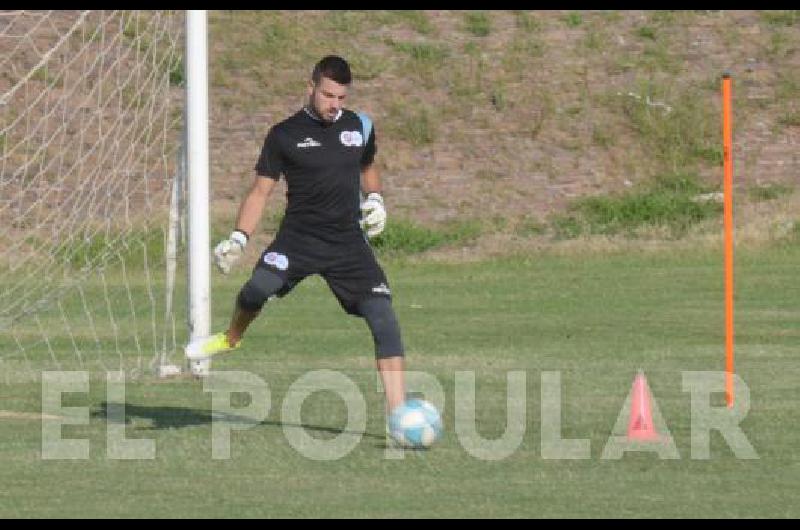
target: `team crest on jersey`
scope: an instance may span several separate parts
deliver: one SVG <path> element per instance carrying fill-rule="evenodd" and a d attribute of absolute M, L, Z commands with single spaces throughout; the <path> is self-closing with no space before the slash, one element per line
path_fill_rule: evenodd
<path fill-rule="evenodd" d="M 288 267 L 288 258 L 283 254 L 278 253 L 274 252 L 269 252 L 263 257 L 265 264 L 273 266 L 279 270 L 286 270 Z"/>
<path fill-rule="evenodd" d="M 362 134 L 358 131 L 343 131 L 340 135 L 340 140 L 343 145 L 348 146 L 363 146 L 363 138 Z"/>

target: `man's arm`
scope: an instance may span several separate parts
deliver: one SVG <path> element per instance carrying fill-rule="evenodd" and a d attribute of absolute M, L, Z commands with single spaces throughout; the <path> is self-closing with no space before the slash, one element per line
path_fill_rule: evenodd
<path fill-rule="evenodd" d="M 226 275 L 242 255 L 248 240 L 255 230 L 262 214 L 267 199 L 273 190 L 276 180 L 257 176 L 248 193 L 240 205 L 235 229 L 228 238 L 220 242 L 214 249 L 215 262 L 217 267 Z"/>
<path fill-rule="evenodd" d="M 249 238 L 257 228 L 267 200 L 275 186 L 276 180 L 272 178 L 267 178 L 257 175 L 248 193 L 240 205 L 235 229 L 244 232 Z"/>
<path fill-rule="evenodd" d="M 369 196 L 369 193 L 381 193 L 381 188 L 379 172 L 375 163 L 372 163 L 361 169 L 361 187 L 364 194 Z"/>

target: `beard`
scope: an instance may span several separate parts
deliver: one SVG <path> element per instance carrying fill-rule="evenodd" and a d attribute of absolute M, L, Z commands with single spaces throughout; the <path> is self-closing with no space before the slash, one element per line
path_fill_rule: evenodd
<path fill-rule="evenodd" d="M 338 115 L 340 109 L 326 109 L 317 107 L 314 103 L 314 99 L 313 95 L 309 99 L 308 106 L 311 111 L 322 121 L 329 124 L 333 123 Z"/>

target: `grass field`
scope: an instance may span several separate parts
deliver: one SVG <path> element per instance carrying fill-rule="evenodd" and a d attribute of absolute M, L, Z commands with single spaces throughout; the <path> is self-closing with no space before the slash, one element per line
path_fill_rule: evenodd
<path fill-rule="evenodd" d="M 467 264 L 413 263 L 397 259 L 386 263 L 406 344 L 409 369 L 432 373 L 445 388 L 445 437 L 429 452 L 406 452 L 403 459 L 387 458 L 383 435 L 383 406 L 372 365 L 372 342 L 365 324 L 342 313 L 322 281 L 314 278 L 299 286 L 293 295 L 270 306 L 252 328 L 240 352 L 214 364 L 217 370 L 247 370 L 269 385 L 272 405 L 265 420 L 231 436 L 231 458 L 212 460 L 211 396 L 198 381 L 142 378 L 126 382 L 126 437 L 155 440 L 154 460 L 114 460 L 107 457 L 106 381 L 94 372 L 88 393 L 64 394 L 64 405 L 91 409 L 90 424 L 63 427 L 63 437 L 90 440 L 89 460 L 42 460 L 42 420 L 0 417 L 0 517 L 799 517 L 796 494 L 800 487 L 798 444 L 800 314 L 797 275 L 800 247 L 789 245 L 736 251 L 736 369 L 751 391 L 751 409 L 740 426 L 760 458 L 739 460 L 719 433 L 712 433 L 710 459 L 691 458 L 690 396 L 681 388 L 682 372 L 724 369 L 722 250 L 615 252 L 561 256 L 552 253 Z M 523 441 L 508 457 L 491 462 L 468 454 L 454 428 L 454 388 L 458 371 L 475 372 L 478 433 L 487 438 L 499 438 L 506 428 L 506 376 L 509 371 L 525 371 L 527 416 Z M 627 452 L 620 461 L 600 458 L 637 371 L 642 368 L 680 454 L 680 460 L 660 460 L 654 452 Z M 302 407 L 302 425 L 282 420 L 281 409 L 290 385 L 310 370 L 336 369 L 357 383 L 366 400 L 368 417 L 366 433 L 341 432 L 347 418 L 343 401 L 328 390 L 311 394 Z M 577 460 L 542 459 L 540 428 L 541 372 L 559 371 L 562 385 L 562 437 L 590 440 L 590 458 Z M 354 437 L 361 441 L 345 457 L 327 462 L 306 458 L 286 438 L 303 428 L 315 438 Z M 0 410 L 41 413 L 41 384 L 14 382 L 0 386 Z M 247 266 L 230 278 L 214 277 L 214 325 L 223 327 Z M 247 398 L 237 395 L 235 404 L 247 406 Z"/>

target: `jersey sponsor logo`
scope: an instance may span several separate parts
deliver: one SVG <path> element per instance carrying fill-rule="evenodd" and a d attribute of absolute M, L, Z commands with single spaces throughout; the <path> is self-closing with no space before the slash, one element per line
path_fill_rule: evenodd
<path fill-rule="evenodd" d="M 363 137 L 360 131 L 343 131 L 340 135 L 340 140 L 342 144 L 349 147 L 352 146 L 358 147 L 363 145 Z"/>
<path fill-rule="evenodd" d="M 381 284 L 377 286 L 372 288 L 372 292 L 377 294 L 381 294 L 390 295 L 391 293 L 390 289 L 388 287 L 385 283 L 381 283 Z"/>
<path fill-rule="evenodd" d="M 278 253 L 274 252 L 269 252 L 263 257 L 265 264 L 273 266 L 279 270 L 286 270 L 288 267 L 288 258 L 283 254 Z"/>
<path fill-rule="evenodd" d="M 320 146 L 322 144 L 312 138 L 308 137 L 301 142 L 297 143 L 297 147 L 303 148 Z"/>

